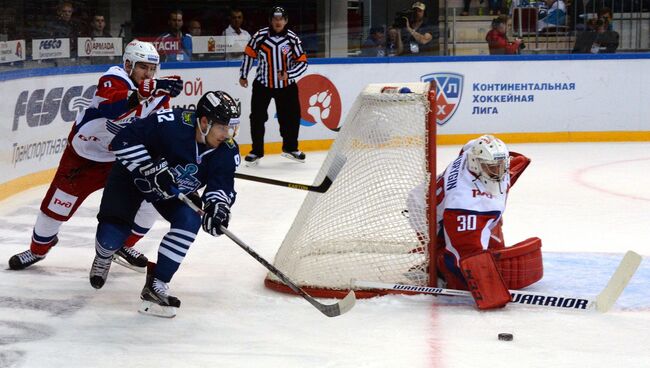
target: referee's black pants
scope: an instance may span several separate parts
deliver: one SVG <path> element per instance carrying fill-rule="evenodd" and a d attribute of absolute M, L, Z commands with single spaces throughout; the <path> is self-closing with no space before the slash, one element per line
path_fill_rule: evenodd
<path fill-rule="evenodd" d="M 272 98 L 275 100 L 276 109 L 278 117 L 280 132 L 283 141 L 281 149 L 285 152 L 298 151 L 298 139 L 300 124 L 300 104 L 298 94 L 298 89 L 295 83 L 283 88 L 269 88 L 262 85 L 258 80 L 253 81 L 250 121 L 251 125 L 252 153 L 260 157 L 264 155 L 264 145 L 265 123 L 268 119 L 268 115 L 267 110 Z"/>

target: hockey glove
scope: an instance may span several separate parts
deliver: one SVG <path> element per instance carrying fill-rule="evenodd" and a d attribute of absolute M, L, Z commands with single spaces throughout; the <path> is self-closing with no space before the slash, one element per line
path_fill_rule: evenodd
<path fill-rule="evenodd" d="M 163 95 L 167 95 L 171 97 L 176 97 L 182 92 L 183 86 L 183 80 L 178 76 L 170 76 L 157 79 L 146 79 L 140 82 L 138 88 L 138 92 L 141 97 L 146 98 L 151 96 L 158 97 Z"/>
<path fill-rule="evenodd" d="M 164 159 L 159 160 L 142 167 L 139 170 L 149 184 L 151 193 L 159 200 L 168 199 L 174 197 L 173 191 L 177 185 L 173 174 L 169 171 L 168 162 Z"/>
<path fill-rule="evenodd" d="M 229 227 L 228 226 L 230 215 L 230 207 L 224 202 L 210 201 L 204 210 L 204 214 L 202 220 L 202 229 L 213 236 L 219 236 L 223 234 L 219 226 Z"/>

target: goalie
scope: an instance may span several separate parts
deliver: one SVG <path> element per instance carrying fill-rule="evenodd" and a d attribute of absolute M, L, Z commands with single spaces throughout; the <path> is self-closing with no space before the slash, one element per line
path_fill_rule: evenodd
<path fill-rule="evenodd" d="M 456 158 L 437 179 L 437 255 L 436 264 L 439 276 L 449 288 L 471 291 L 479 309 L 501 308 L 512 299 L 508 289 L 517 289 L 525 287 L 541 279 L 543 272 L 540 238 L 533 237 L 509 247 L 505 247 L 502 231 L 502 218 L 509 190 L 530 163 L 530 159 L 518 153 L 510 152 L 502 141 L 490 135 L 484 135 L 467 143 Z M 425 197 L 425 187 L 422 183 L 410 192 L 407 201 L 410 225 L 417 231 L 419 240 L 424 241 L 427 233 Z"/>

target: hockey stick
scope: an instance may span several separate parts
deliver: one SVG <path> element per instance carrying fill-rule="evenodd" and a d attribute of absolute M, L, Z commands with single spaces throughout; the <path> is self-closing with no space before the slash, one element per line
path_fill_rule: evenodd
<path fill-rule="evenodd" d="M 343 299 L 334 304 L 330 305 L 320 303 L 304 291 L 273 265 L 267 261 L 241 240 L 226 228 L 221 225 L 220 229 L 224 234 L 254 258 L 289 287 L 293 291 L 305 299 L 322 313 L 329 317 L 333 317 L 338 316 L 347 312 L 355 305 L 356 299 L 354 291 L 350 291 Z M 187 197 L 182 193 L 178 193 L 178 198 L 200 215 L 204 215 L 204 211 L 198 207 Z"/>
<path fill-rule="evenodd" d="M 286 187 L 296 189 L 315 192 L 321 193 L 325 193 L 329 188 L 334 181 L 327 176 L 323 179 L 322 183 L 316 186 L 302 184 L 283 181 L 267 178 L 238 173 L 235 173 L 235 178 L 259 182 L 274 185 Z"/>
<path fill-rule="evenodd" d="M 595 299 L 589 299 L 572 296 L 561 296 L 545 293 L 516 290 L 509 290 L 512 297 L 511 303 L 540 307 L 548 307 L 569 310 L 577 310 L 581 311 L 596 310 L 602 313 L 609 311 L 625 288 L 636 271 L 642 259 L 640 255 L 632 251 L 628 251 L 609 281 L 607 285 Z M 473 298 L 469 291 L 421 286 L 366 281 L 352 280 L 352 285 L 358 287 L 390 290 L 434 295 L 457 296 L 469 298 Z"/>
<path fill-rule="evenodd" d="M 320 184 L 315 186 L 283 181 L 279 180 L 261 177 L 238 173 L 235 173 L 235 178 L 253 181 L 296 189 L 321 193 L 325 193 L 330 187 L 338 175 L 341 169 L 347 160 L 345 156 L 341 154 L 337 154 L 333 161 L 326 176 Z"/>

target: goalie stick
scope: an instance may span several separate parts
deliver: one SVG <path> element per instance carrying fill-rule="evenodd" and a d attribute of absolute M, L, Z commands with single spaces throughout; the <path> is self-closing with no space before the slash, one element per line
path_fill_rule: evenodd
<path fill-rule="evenodd" d="M 322 313 L 329 317 L 335 317 L 347 312 L 355 305 L 356 299 L 354 291 L 350 291 L 343 299 L 334 304 L 329 305 L 320 303 L 304 291 L 273 265 L 267 261 L 225 227 L 221 226 L 220 228 L 223 233 L 276 276 L 292 290 L 305 299 Z M 177 197 L 200 215 L 204 214 L 203 210 L 198 207 L 184 194 L 179 192 Z"/>
<path fill-rule="evenodd" d="M 606 286 L 595 299 L 590 299 L 571 296 L 562 296 L 539 292 L 533 292 L 518 290 L 509 290 L 512 297 L 511 303 L 525 305 L 583 311 L 595 310 L 602 313 L 609 311 L 625 288 L 641 263 L 642 257 L 633 251 L 628 251 L 622 260 Z M 352 280 L 351 284 L 358 287 L 379 289 L 435 295 L 456 296 L 473 298 L 469 291 L 423 286 Z"/>
<path fill-rule="evenodd" d="M 332 164 L 330 167 L 326 176 L 320 184 L 316 185 L 308 185 L 290 182 L 244 174 L 239 173 L 235 173 L 235 178 L 253 181 L 296 189 L 321 193 L 326 193 L 338 175 L 341 169 L 347 160 L 345 156 L 341 154 L 337 154 L 334 159 Z"/>

